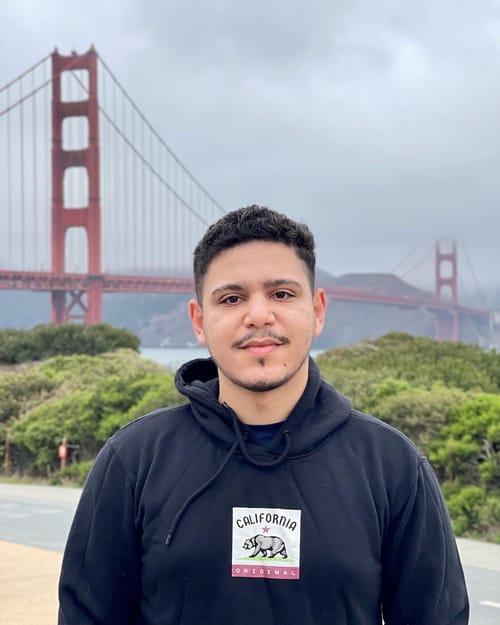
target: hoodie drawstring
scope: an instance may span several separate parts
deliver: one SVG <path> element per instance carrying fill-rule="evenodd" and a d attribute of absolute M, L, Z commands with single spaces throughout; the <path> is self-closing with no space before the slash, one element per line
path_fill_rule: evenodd
<path fill-rule="evenodd" d="M 238 439 L 232 446 L 223 462 L 212 476 L 189 496 L 174 517 L 165 542 L 166 546 L 168 547 L 171 541 L 176 528 L 182 516 L 191 503 L 207 488 L 211 485 L 211 484 L 222 472 L 228 463 L 239 444 Z"/>
<path fill-rule="evenodd" d="M 264 468 L 274 467 L 283 461 L 288 454 L 290 448 L 291 440 L 289 430 L 285 430 L 281 433 L 285 440 L 285 447 L 281 454 L 275 459 L 269 462 L 254 460 L 248 451 L 245 440 L 245 436 L 241 431 L 236 413 L 224 402 L 225 408 L 231 413 L 233 429 L 235 433 L 236 439 L 222 463 L 214 474 L 188 497 L 176 514 L 172 522 L 167 536 L 165 542 L 167 548 L 171 542 L 173 535 L 180 520 L 184 513 L 194 500 L 212 484 L 222 472 L 229 462 L 235 451 L 239 447 L 243 456 L 248 463 L 254 466 Z"/>
<path fill-rule="evenodd" d="M 249 453 L 246 446 L 245 438 L 240 429 L 238 420 L 234 411 L 225 404 L 224 405 L 229 409 L 231 413 L 233 424 L 233 428 L 241 451 L 246 461 L 253 466 L 262 467 L 272 467 L 282 462 L 288 454 L 291 441 L 290 434 L 287 429 L 281 433 L 285 439 L 285 447 L 282 453 L 276 458 L 268 462 L 255 460 Z"/>

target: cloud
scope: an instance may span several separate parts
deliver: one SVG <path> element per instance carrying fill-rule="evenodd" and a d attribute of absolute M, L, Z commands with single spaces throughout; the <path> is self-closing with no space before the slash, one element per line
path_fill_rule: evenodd
<path fill-rule="evenodd" d="M 226 209 L 254 202 L 265 203 L 310 223 L 317 236 L 319 264 L 336 274 L 363 269 L 390 270 L 418 241 L 430 247 L 437 238 L 456 238 L 467 245 L 480 280 L 497 280 L 500 185 L 500 157 L 498 152 L 500 85 L 500 2 L 492 0 L 473 3 L 463 0 L 405 2 L 389 0 L 374 3 L 358 0 L 333 2 L 288 0 L 243 2 L 232 0 L 207 0 L 123 2 L 46 2 L 43 7 L 34 1 L 12 2 L 0 6 L 5 35 L 0 43 L 2 62 L 0 83 L 4 83 L 58 44 L 61 52 L 84 51 L 92 42 L 157 131 Z M 31 41 L 28 49 L 18 42 Z"/>

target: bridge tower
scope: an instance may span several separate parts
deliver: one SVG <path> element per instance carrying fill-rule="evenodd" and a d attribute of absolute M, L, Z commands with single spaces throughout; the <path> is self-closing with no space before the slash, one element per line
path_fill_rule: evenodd
<path fill-rule="evenodd" d="M 61 324 L 74 319 L 82 320 L 87 324 L 100 322 L 102 317 L 101 238 L 101 219 L 99 165 L 99 140 L 97 82 L 97 54 L 93 47 L 87 53 L 80 55 L 61 56 L 56 49 L 52 55 L 52 199 L 51 220 L 52 272 L 58 274 L 66 274 L 65 259 L 66 234 L 70 228 L 81 227 L 86 232 L 88 251 L 88 287 L 84 290 L 51 290 L 52 322 Z M 64 199 L 64 173 L 70 167 L 86 167 L 88 182 L 88 206 L 67 209 Z M 61 90 L 61 73 L 73 70 L 86 70 L 88 74 L 88 99 L 63 102 Z M 72 117 L 85 117 L 88 122 L 88 145 L 83 149 L 63 149 L 63 120 Z"/>
<path fill-rule="evenodd" d="M 459 317 L 457 295 L 457 261 L 456 244 L 454 240 L 450 250 L 446 252 L 442 251 L 440 241 L 436 243 L 435 266 L 435 297 L 437 304 L 441 303 L 452 304 L 453 308 L 445 311 L 436 311 L 435 320 L 435 336 L 436 340 L 447 340 L 458 341 L 459 337 Z"/>

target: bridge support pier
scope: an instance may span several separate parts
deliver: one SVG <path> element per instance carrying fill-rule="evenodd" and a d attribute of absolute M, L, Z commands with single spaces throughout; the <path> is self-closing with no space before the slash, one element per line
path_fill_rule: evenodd
<path fill-rule="evenodd" d="M 65 323 L 71 320 L 82 320 L 85 324 L 101 322 L 102 316 L 102 280 L 93 278 L 101 275 L 101 219 L 99 165 L 99 140 L 97 86 L 97 54 L 92 47 L 87 53 L 80 55 L 61 56 L 56 50 L 52 55 L 52 239 L 52 272 L 58 274 L 66 274 L 65 257 L 66 233 L 71 228 L 83 228 L 87 234 L 88 260 L 89 288 L 85 291 L 63 290 L 51 290 L 53 323 Z M 81 207 L 69 207 L 64 204 L 64 175 L 66 170 L 73 167 L 85 167 L 88 175 L 88 205 Z M 61 87 L 61 73 L 85 69 L 88 73 L 88 98 L 83 100 L 62 100 Z M 63 123 L 66 118 L 85 117 L 88 121 L 88 146 L 82 149 L 63 149 Z M 81 309 L 79 314 L 74 314 L 73 309 Z"/>
<path fill-rule="evenodd" d="M 51 322 L 57 324 L 61 324 L 67 322 L 66 315 L 66 291 L 51 291 Z"/>
<path fill-rule="evenodd" d="M 102 319 L 102 285 L 100 281 L 94 281 L 88 288 L 88 290 L 62 290 L 52 291 L 52 310 L 51 321 L 55 324 L 62 324 L 74 321 L 80 321 L 87 325 L 91 324 L 100 323 Z"/>
<path fill-rule="evenodd" d="M 440 304 L 444 303 L 449 304 L 451 303 L 453 307 L 451 311 L 435 311 L 435 339 L 439 341 L 444 340 L 459 341 L 459 317 L 457 295 L 457 262 L 456 243 L 453 241 L 450 252 L 442 252 L 439 240 L 436 244 L 435 265 L 435 297 L 436 303 Z"/>
<path fill-rule="evenodd" d="M 452 311 L 435 311 L 435 339 L 439 341 L 449 340 L 454 341 L 459 341 L 459 314 L 457 309 Z"/>

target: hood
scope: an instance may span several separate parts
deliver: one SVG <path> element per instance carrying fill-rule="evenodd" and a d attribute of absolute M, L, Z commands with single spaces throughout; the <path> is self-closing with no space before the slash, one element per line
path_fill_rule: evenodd
<path fill-rule="evenodd" d="M 240 422 L 235 423 L 237 417 L 230 406 L 218 402 L 219 385 L 216 365 L 211 358 L 190 361 L 177 370 L 175 381 L 177 389 L 190 400 L 194 417 L 202 428 L 221 445 L 227 448 L 232 447 L 236 441 L 235 429 L 243 431 L 245 438 L 245 446 L 252 457 L 266 457 L 270 459 L 282 454 L 283 434 L 288 434 L 286 458 L 298 457 L 310 453 L 347 420 L 351 411 L 351 402 L 321 378 L 319 368 L 312 358 L 309 358 L 309 369 L 308 382 L 302 396 L 280 428 L 270 445 L 266 448 L 249 432 L 245 431 L 245 426 Z"/>
<path fill-rule="evenodd" d="M 176 371 L 175 381 L 177 389 L 190 399 L 192 412 L 199 425 L 215 442 L 228 450 L 224 459 L 213 475 L 188 496 L 174 517 L 165 541 L 166 546 L 170 545 L 179 522 L 194 500 L 214 483 L 224 470 L 233 455 L 241 455 L 248 464 L 265 469 L 269 469 L 287 460 L 309 454 L 313 451 L 347 420 L 351 411 L 350 401 L 321 379 L 319 369 L 314 361 L 309 357 L 309 370 L 308 383 L 302 396 L 287 418 L 280 427 L 269 446 L 264 446 L 239 419 L 231 407 L 218 401 L 219 387 L 217 369 L 212 359 L 199 359 L 188 362 Z"/>

